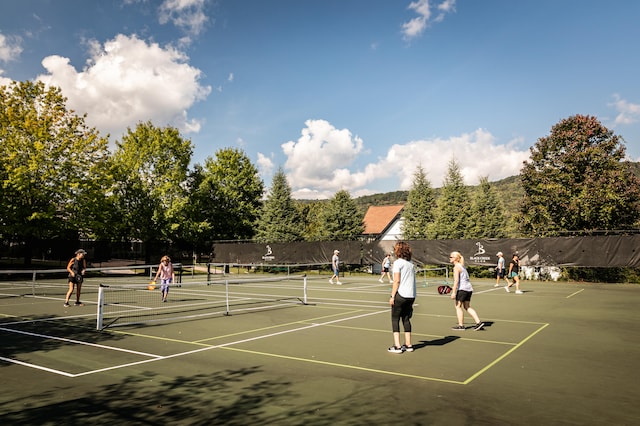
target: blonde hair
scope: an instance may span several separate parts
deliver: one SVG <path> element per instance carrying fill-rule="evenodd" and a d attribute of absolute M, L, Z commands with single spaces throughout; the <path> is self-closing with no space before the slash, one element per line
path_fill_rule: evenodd
<path fill-rule="evenodd" d="M 454 260 L 464 266 L 464 258 L 461 254 L 461 253 L 457 251 L 454 251 L 450 253 L 450 256 L 454 258 Z"/>
<path fill-rule="evenodd" d="M 166 255 L 161 258 L 161 262 L 162 262 L 166 260 L 167 262 L 171 262 L 171 260 L 169 256 L 167 255 Z"/>

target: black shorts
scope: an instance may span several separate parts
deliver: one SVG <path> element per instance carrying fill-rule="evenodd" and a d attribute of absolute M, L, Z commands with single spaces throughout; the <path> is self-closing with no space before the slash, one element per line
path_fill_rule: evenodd
<path fill-rule="evenodd" d="M 497 269 L 496 267 L 496 278 L 504 278 L 505 276 L 506 271 L 503 267 L 503 269 Z"/>
<path fill-rule="evenodd" d="M 455 300 L 461 302 L 470 302 L 472 295 L 473 292 L 469 291 L 461 290 L 457 290 Z"/>
<path fill-rule="evenodd" d="M 69 275 L 68 278 L 69 282 L 76 284 L 81 284 L 83 281 L 83 277 L 81 274 L 77 274 L 74 276 Z"/>

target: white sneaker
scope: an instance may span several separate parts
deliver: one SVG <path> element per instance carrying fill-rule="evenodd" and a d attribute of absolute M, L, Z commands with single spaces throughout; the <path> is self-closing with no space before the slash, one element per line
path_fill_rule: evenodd
<path fill-rule="evenodd" d="M 341 285 L 343 284 L 339 281 L 337 281 L 336 283 L 337 285 Z"/>
<path fill-rule="evenodd" d="M 381 279 L 377 280 L 381 283 L 383 283 L 383 280 Z"/>
<path fill-rule="evenodd" d="M 516 290 L 516 292 L 514 293 L 519 294 L 523 294 L 524 292 L 520 290 Z"/>
<path fill-rule="evenodd" d="M 499 284 L 495 284 L 494 287 L 499 287 Z"/>
<path fill-rule="evenodd" d="M 505 291 L 509 293 L 510 291 L 508 286 L 506 286 L 504 287 Z"/>
<path fill-rule="evenodd" d="M 333 282 L 330 278 L 329 283 L 332 284 L 333 284 Z"/>

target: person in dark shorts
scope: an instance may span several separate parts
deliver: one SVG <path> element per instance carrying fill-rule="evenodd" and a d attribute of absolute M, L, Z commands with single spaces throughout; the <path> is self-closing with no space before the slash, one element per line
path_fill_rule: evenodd
<path fill-rule="evenodd" d="M 64 306 L 69 308 L 69 300 L 73 292 L 75 286 L 76 292 L 76 299 L 75 306 L 84 306 L 84 304 L 80 301 L 81 289 L 86 268 L 86 258 L 85 260 L 86 251 L 82 249 L 78 249 L 75 253 L 75 256 L 69 261 L 66 269 L 69 273 L 68 278 L 69 289 L 66 295 Z"/>
<path fill-rule="evenodd" d="M 455 300 L 455 306 L 458 324 L 451 329 L 456 330 L 465 330 L 464 321 L 464 315 L 465 311 L 472 317 L 475 322 L 473 327 L 476 331 L 480 330 L 484 327 L 484 323 L 480 321 L 478 314 L 470 305 L 473 290 L 468 273 L 464 265 L 464 258 L 459 252 L 455 251 L 449 255 L 449 260 L 454 266 L 453 272 L 454 280 L 453 288 L 451 292 L 451 298 Z"/>

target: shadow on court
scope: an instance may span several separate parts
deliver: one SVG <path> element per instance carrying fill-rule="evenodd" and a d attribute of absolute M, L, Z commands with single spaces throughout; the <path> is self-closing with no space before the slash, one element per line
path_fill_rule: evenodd
<path fill-rule="evenodd" d="M 637 361 L 640 354 L 640 340 L 636 331 L 640 318 L 636 307 L 640 289 L 639 285 L 523 282 L 524 296 L 493 288 L 493 280 L 474 282 L 473 305 L 485 323 L 485 329 L 454 332 L 455 312 L 450 298 L 439 296 L 433 287 L 420 288 L 413 322 L 414 353 L 390 354 L 385 350 L 391 343 L 387 287 L 377 287 L 377 277 L 346 280 L 340 288 L 319 283 L 309 289 L 311 305 L 156 326 L 133 327 L 103 332 L 90 330 L 92 318 L 72 318 L 7 325 L 7 317 L 0 326 L 17 332 L 2 331 L 2 357 L 74 372 L 73 377 L 0 360 L 2 424 L 75 425 L 145 425 L 166 424 L 189 425 L 382 425 L 399 423 L 413 425 L 635 425 L 640 414 L 637 398 Z M 90 343 L 120 350 L 149 351 L 149 357 L 107 351 Z M 79 341 L 86 345 L 51 339 L 50 335 Z"/>

